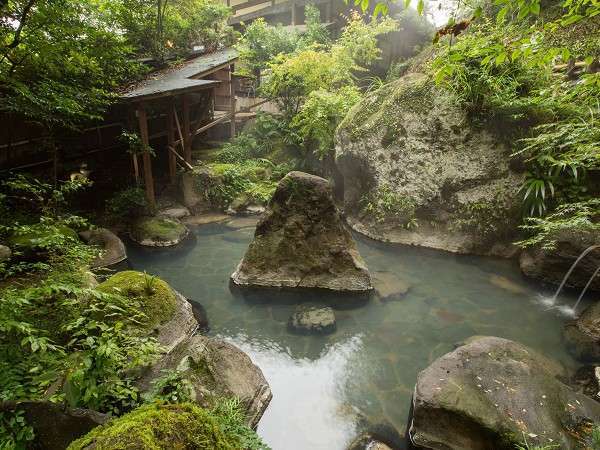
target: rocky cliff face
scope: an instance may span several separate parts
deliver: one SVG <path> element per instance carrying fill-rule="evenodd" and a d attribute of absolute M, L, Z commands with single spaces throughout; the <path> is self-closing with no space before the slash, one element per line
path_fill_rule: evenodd
<path fill-rule="evenodd" d="M 336 138 L 336 164 L 341 174 L 344 187 L 344 206 L 352 227 L 376 239 L 435 248 L 462 253 L 494 254 L 509 256 L 515 251 L 510 244 L 514 239 L 520 218 L 520 202 L 517 195 L 524 176 L 509 166 L 510 149 L 482 126 L 476 126 L 456 104 L 451 95 L 437 87 L 426 75 L 410 74 L 381 88 L 356 105 L 340 126 Z"/>

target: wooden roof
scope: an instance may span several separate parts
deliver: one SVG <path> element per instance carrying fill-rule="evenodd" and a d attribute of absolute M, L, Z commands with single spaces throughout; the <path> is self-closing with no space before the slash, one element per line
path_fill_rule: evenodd
<path fill-rule="evenodd" d="M 219 81 L 200 79 L 225 66 L 229 65 L 238 58 L 238 52 L 232 48 L 226 48 L 212 53 L 193 58 L 178 67 L 153 72 L 143 81 L 131 87 L 121 94 L 121 98 L 126 101 L 136 101 L 145 100 L 209 88 L 219 84 Z"/>

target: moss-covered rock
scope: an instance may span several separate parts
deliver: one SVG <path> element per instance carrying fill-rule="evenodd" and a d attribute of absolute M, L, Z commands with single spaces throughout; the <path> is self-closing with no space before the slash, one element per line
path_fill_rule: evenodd
<path fill-rule="evenodd" d="M 173 351 L 166 355 L 148 370 L 139 381 L 138 386 L 142 392 L 151 391 L 156 380 L 164 376 L 165 371 L 178 371 L 183 379 L 187 380 L 192 387 L 193 391 L 192 399 L 203 407 L 212 408 L 220 399 L 236 397 L 241 401 L 247 425 L 253 428 L 257 425 L 271 399 L 272 395 L 270 388 L 259 367 L 253 364 L 250 358 L 246 354 L 236 347 L 219 339 L 198 335 L 194 335 L 179 344 Z"/>
<path fill-rule="evenodd" d="M 246 253 L 231 278 L 237 286 L 252 287 L 317 288 L 340 292 L 367 292 L 372 289 L 370 276 L 349 231 L 345 228 L 334 202 L 331 186 L 327 180 L 313 175 L 295 171 L 289 173 L 281 180 L 265 214 L 257 225 L 255 235 Z"/>
<path fill-rule="evenodd" d="M 519 192 L 524 176 L 509 165 L 511 150 L 498 134 L 473 123 L 451 94 L 438 86 L 427 75 L 411 73 L 380 88 L 353 107 L 338 129 L 336 136 L 336 165 L 341 175 L 340 185 L 343 184 L 344 208 L 354 229 L 380 240 L 444 249 L 452 252 L 511 255 L 515 249 L 509 244 L 515 240 L 521 217 Z"/>
<path fill-rule="evenodd" d="M 117 273 L 99 285 L 96 289 L 108 293 L 114 293 L 124 295 L 128 297 L 134 298 L 141 303 L 142 310 L 147 316 L 149 320 L 148 327 L 153 328 L 166 323 L 172 319 L 176 312 L 178 303 L 176 294 L 168 284 L 159 278 L 143 273 L 135 271 L 124 271 Z"/>
<path fill-rule="evenodd" d="M 188 235 L 189 231 L 186 226 L 177 220 L 171 219 L 164 217 L 144 217 L 133 224 L 130 233 L 132 239 L 141 245 L 153 247 L 165 247 L 177 245 Z"/>
<path fill-rule="evenodd" d="M 554 445 L 562 449 L 584 448 L 594 423 L 600 421 L 600 403 L 576 392 L 558 380 L 566 378 L 566 372 L 561 365 L 516 342 L 494 337 L 480 337 L 439 358 L 418 375 L 413 398 L 413 414 L 410 426 L 410 438 L 417 448 L 458 450 L 469 449 L 486 449 L 509 450 L 524 442 L 524 435 L 530 446 Z"/>
<path fill-rule="evenodd" d="M 219 421 L 207 411 L 193 404 L 150 404 L 139 408 L 127 414 L 93 430 L 85 436 L 71 443 L 67 450 L 81 450 L 85 449 L 106 450 L 134 450 L 195 449 L 238 450 L 243 448 L 237 437 L 226 434 L 221 427 Z"/>

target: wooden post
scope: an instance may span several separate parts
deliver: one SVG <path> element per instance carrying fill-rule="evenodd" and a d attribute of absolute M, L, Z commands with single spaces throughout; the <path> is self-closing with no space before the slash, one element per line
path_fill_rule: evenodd
<path fill-rule="evenodd" d="M 134 153 L 131 154 L 136 186 L 139 186 L 140 182 L 140 177 L 138 161 L 137 155 Z M 128 124 L 128 131 L 132 133 L 135 129 L 135 110 L 132 108 L 128 108 L 128 119 L 127 117 Z"/>
<path fill-rule="evenodd" d="M 236 100 L 233 71 L 234 73 L 234 66 L 233 64 L 229 66 L 229 69 L 230 103 L 231 125 L 230 130 L 231 138 L 234 138 L 236 134 L 236 119 L 235 115 L 236 109 Z"/>
<path fill-rule="evenodd" d="M 187 162 L 191 164 L 192 162 L 192 138 L 191 134 L 190 111 L 190 99 L 188 95 L 184 93 L 183 98 L 183 127 L 184 149 L 184 157 Z"/>
<path fill-rule="evenodd" d="M 148 150 L 143 152 L 143 163 L 144 177 L 146 197 L 151 207 L 154 209 L 155 205 L 154 184 L 152 172 L 152 165 L 151 156 Z M 149 146 L 148 126 L 146 110 L 143 104 L 139 104 L 137 109 L 140 134 L 142 141 L 145 146 Z"/>
<path fill-rule="evenodd" d="M 296 15 L 296 7 L 295 2 L 292 1 L 291 4 L 291 25 L 295 25 L 297 24 L 296 21 L 297 20 Z"/>
<path fill-rule="evenodd" d="M 168 138 L 167 148 L 174 148 L 175 135 L 174 128 L 174 103 L 172 99 L 168 104 L 166 117 L 167 123 L 167 140 Z M 174 153 L 168 150 L 168 156 L 169 170 L 170 180 L 173 185 L 176 181 L 176 174 L 177 166 L 176 157 Z"/>
<path fill-rule="evenodd" d="M 327 2 L 325 6 L 325 21 L 326 23 L 330 23 L 331 22 L 332 8 L 332 2 L 331 0 Z"/>

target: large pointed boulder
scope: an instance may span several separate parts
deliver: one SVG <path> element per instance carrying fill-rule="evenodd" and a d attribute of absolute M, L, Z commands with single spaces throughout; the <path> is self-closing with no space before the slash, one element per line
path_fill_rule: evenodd
<path fill-rule="evenodd" d="M 318 288 L 342 292 L 366 292 L 372 289 L 370 275 L 349 232 L 345 227 L 334 203 L 331 185 L 327 180 L 310 174 L 294 171 L 285 176 L 280 182 L 265 214 L 257 226 L 254 238 L 242 260 L 231 278 L 234 284 L 242 286 L 296 288 Z"/>

